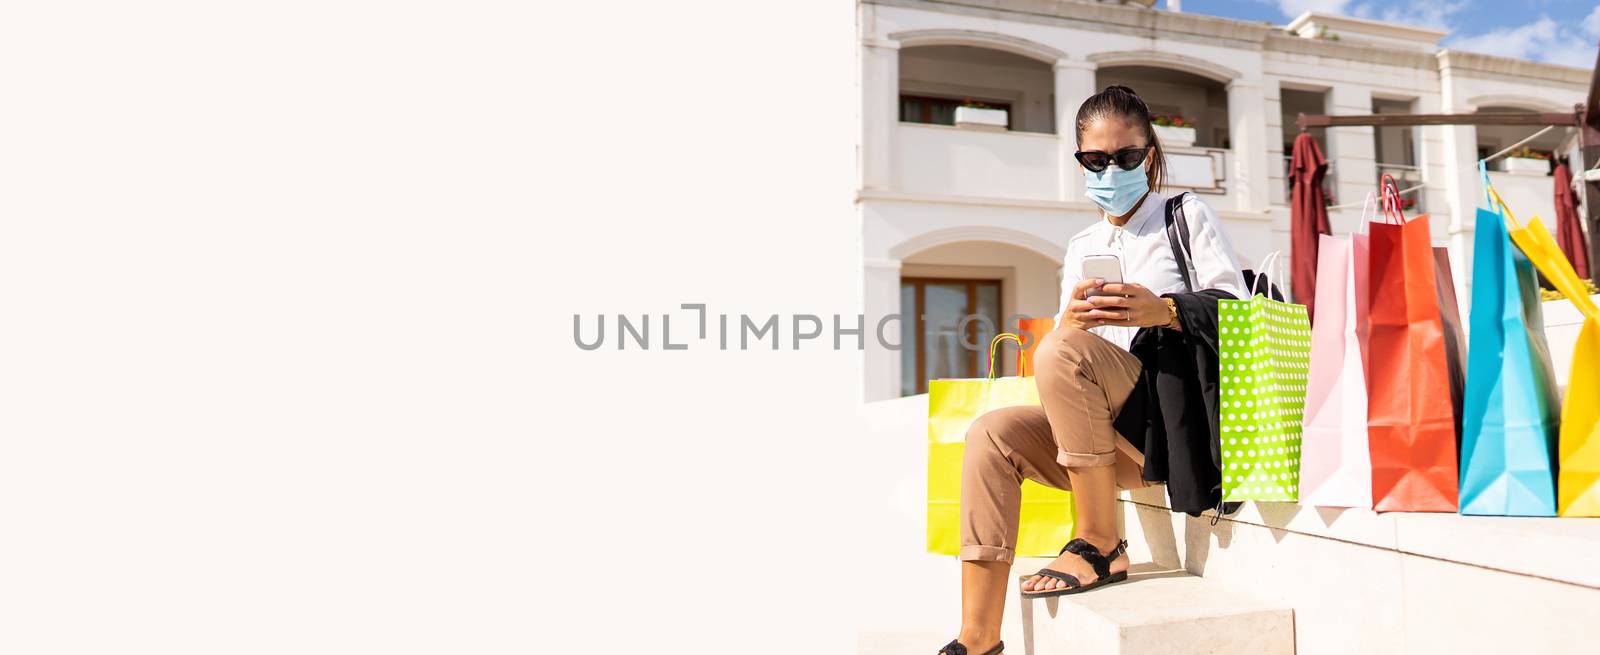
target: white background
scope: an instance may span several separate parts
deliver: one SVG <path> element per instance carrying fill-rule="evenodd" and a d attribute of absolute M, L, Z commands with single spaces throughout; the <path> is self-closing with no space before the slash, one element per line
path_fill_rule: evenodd
<path fill-rule="evenodd" d="M 853 5 L 848 2 L 57 2 L 13 3 L 0 21 L 0 616 L 0 653 L 285 653 L 850 652 L 853 617 L 890 598 L 866 583 L 872 563 L 852 560 L 851 484 L 865 474 L 850 459 L 859 357 L 823 341 L 780 351 L 723 352 L 691 338 L 689 351 L 580 351 L 572 340 L 572 315 L 674 313 L 674 342 L 693 335 L 680 303 L 705 302 L 713 314 L 851 314 L 859 310 L 858 229 L 851 202 L 856 116 Z"/>

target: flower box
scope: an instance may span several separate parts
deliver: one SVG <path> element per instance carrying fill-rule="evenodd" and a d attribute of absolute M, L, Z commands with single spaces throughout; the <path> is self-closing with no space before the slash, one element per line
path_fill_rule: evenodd
<path fill-rule="evenodd" d="M 974 127 L 988 129 L 999 129 L 1003 130 L 1008 128 L 1008 111 L 1004 109 L 985 108 L 965 106 L 956 107 L 955 116 L 955 124 L 959 127 Z"/>
<path fill-rule="evenodd" d="M 1512 173 L 1546 175 L 1550 170 L 1549 160 L 1536 158 L 1509 157 L 1504 160 L 1505 171 Z"/>
<path fill-rule="evenodd" d="M 1192 127 L 1181 127 L 1154 125 L 1154 129 L 1158 139 L 1163 146 L 1170 146 L 1185 147 L 1194 145 L 1196 137 L 1196 130 Z"/>

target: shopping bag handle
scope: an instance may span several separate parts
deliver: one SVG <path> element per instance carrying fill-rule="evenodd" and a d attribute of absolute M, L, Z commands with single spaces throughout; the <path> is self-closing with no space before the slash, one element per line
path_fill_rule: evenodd
<path fill-rule="evenodd" d="M 1271 299 L 1270 275 L 1274 272 L 1281 274 L 1281 263 L 1280 265 L 1282 251 L 1278 250 L 1270 253 L 1263 258 L 1260 272 L 1255 278 L 1252 283 L 1250 296 L 1253 297 L 1257 294 L 1257 287 L 1264 279 L 1268 280 L 1269 285 L 1266 290 L 1268 299 Z"/>
<path fill-rule="evenodd" d="M 1363 202 L 1360 224 L 1357 229 L 1357 233 L 1366 233 L 1368 224 L 1376 218 L 1376 213 L 1379 208 L 1378 204 L 1378 195 L 1369 189 Z"/>
<path fill-rule="evenodd" d="M 1491 208 L 1500 216 L 1508 231 L 1514 231 L 1522 228 L 1523 226 L 1497 192 L 1492 186 L 1486 186 L 1486 195 L 1490 200 Z"/>
<path fill-rule="evenodd" d="M 1501 217 L 1509 229 L 1513 230 L 1521 227 L 1506 203 L 1500 197 L 1490 181 L 1484 160 L 1478 160 L 1478 166 L 1481 182 L 1484 189 L 1486 201 L 1490 210 Z"/>
<path fill-rule="evenodd" d="M 1019 347 L 1023 347 L 1023 342 L 1020 336 L 1010 332 L 997 334 L 991 341 L 989 352 L 989 363 L 986 379 L 992 380 L 995 379 L 995 366 L 997 350 L 1001 342 L 1009 340 L 1015 342 Z"/>
<path fill-rule="evenodd" d="M 1587 317 L 1600 322 L 1600 308 L 1596 307 L 1582 287 L 1570 289 L 1561 289 L 1562 295 Z M 1525 229 L 1492 186 L 1486 186 L 1486 195 L 1489 199 L 1491 206 L 1501 217 L 1509 232 Z M 1559 287 L 1567 286 L 1564 279 L 1569 273 L 1573 279 L 1577 277 L 1564 253 L 1557 250 L 1547 253 L 1551 256 L 1560 258 L 1565 264 L 1566 270 L 1557 275 L 1545 273 L 1545 277 Z M 1525 251 L 1513 238 L 1511 246 Z M 1538 259 L 1525 252 L 1534 263 L 1538 268 Z"/>
<path fill-rule="evenodd" d="M 1501 217 L 1509 230 L 1515 230 L 1523 227 L 1519 220 L 1515 217 L 1507 204 L 1503 201 L 1494 188 L 1491 186 L 1486 188 L 1486 196 L 1490 198 L 1491 209 Z"/>
<path fill-rule="evenodd" d="M 1490 210 L 1499 213 L 1500 205 L 1496 205 L 1496 201 L 1499 197 L 1494 193 L 1492 184 L 1486 168 L 1486 161 L 1481 159 L 1477 163 L 1481 183 L 1485 192 L 1486 203 L 1490 205 Z"/>
<path fill-rule="evenodd" d="M 1385 219 L 1394 218 L 1393 223 L 1402 225 L 1406 222 L 1403 212 L 1398 185 L 1392 175 L 1386 173 L 1382 175 L 1380 183 Z"/>

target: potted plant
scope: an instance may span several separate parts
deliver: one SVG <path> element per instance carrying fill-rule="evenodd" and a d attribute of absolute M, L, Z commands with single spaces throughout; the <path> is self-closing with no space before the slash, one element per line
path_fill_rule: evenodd
<path fill-rule="evenodd" d="M 1549 161 L 1552 156 L 1548 153 L 1534 150 L 1528 147 L 1522 147 L 1511 152 L 1505 159 L 1505 171 L 1513 173 L 1545 175 L 1550 172 Z"/>
<path fill-rule="evenodd" d="M 995 107 L 967 98 L 955 110 L 955 124 L 960 127 L 1007 130 L 1009 123 L 1008 110 Z"/>
<path fill-rule="evenodd" d="M 1151 118 L 1158 139 L 1163 145 L 1183 147 L 1193 145 L 1196 138 L 1195 122 L 1178 115 L 1170 116 L 1158 115 Z"/>

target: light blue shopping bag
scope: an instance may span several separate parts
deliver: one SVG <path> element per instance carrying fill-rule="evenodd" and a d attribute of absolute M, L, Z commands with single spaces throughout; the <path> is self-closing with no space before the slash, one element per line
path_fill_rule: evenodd
<path fill-rule="evenodd" d="M 1460 514 L 1490 515 L 1555 516 L 1556 508 L 1555 480 L 1558 408 L 1551 360 L 1544 336 L 1537 275 L 1529 259 L 1511 243 L 1503 214 L 1505 207 L 1483 177 L 1493 210 L 1477 210 L 1468 361 L 1464 408 L 1460 501 Z"/>

